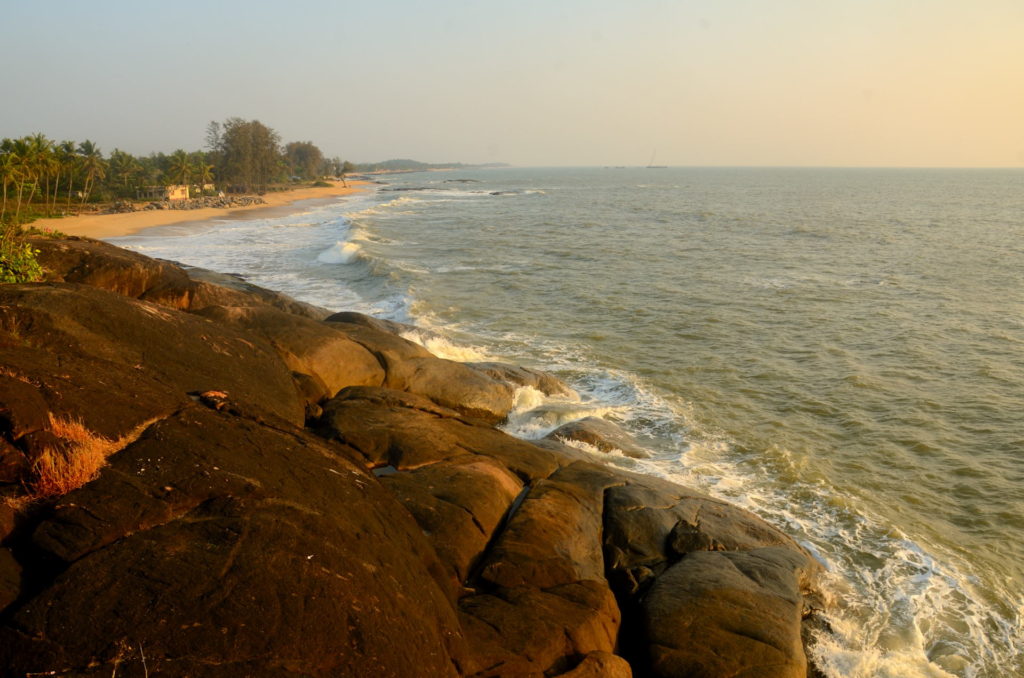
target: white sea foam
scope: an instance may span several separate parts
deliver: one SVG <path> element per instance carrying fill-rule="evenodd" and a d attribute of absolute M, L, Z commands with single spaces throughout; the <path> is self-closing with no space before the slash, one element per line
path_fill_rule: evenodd
<path fill-rule="evenodd" d="M 582 399 L 577 395 L 567 396 L 548 396 L 530 386 L 523 386 L 516 389 L 513 409 L 501 429 L 518 437 L 530 440 L 540 439 L 557 428 L 567 423 L 591 416 L 603 417 L 623 409 L 598 402 L 589 402 Z"/>
<path fill-rule="evenodd" d="M 359 245 L 355 243 L 338 241 L 336 244 L 324 250 L 317 255 L 317 260 L 322 263 L 331 264 L 348 264 L 353 262 L 358 259 L 361 249 Z"/>

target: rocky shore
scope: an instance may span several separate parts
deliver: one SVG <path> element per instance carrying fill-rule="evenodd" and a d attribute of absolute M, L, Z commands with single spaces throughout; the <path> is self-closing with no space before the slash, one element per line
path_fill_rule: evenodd
<path fill-rule="evenodd" d="M 178 200 L 170 200 L 152 201 L 140 207 L 130 201 L 124 200 L 118 200 L 110 205 L 104 214 L 115 214 L 139 211 L 162 210 L 191 210 L 211 208 L 221 209 L 247 207 L 266 204 L 265 200 L 258 196 L 207 196 L 203 197 Z"/>
<path fill-rule="evenodd" d="M 569 388 L 552 376 L 510 365 L 444 361 L 399 334 L 401 327 L 356 313 L 333 313 L 223 275 L 154 260 L 92 239 L 33 239 L 51 281 L 0 288 L 0 675 L 196 677 L 289 676 L 564 676 L 576 678 L 643 676 L 803 678 L 810 672 L 803 641 L 818 604 L 816 560 L 794 540 L 749 512 L 686 487 L 617 469 L 563 441 L 582 440 L 595 449 L 645 453 L 606 421 L 583 421 L 541 442 L 516 439 L 495 428 L 512 410 L 516 388 L 528 386 L 553 394 Z"/>

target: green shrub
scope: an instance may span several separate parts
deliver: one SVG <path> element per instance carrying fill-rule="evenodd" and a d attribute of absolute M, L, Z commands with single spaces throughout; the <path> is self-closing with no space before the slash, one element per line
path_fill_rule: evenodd
<path fill-rule="evenodd" d="M 43 271 L 36 257 L 38 250 L 33 249 L 30 244 L 8 236 L 0 236 L 0 283 L 16 283 L 33 282 L 41 279 Z"/>
<path fill-rule="evenodd" d="M 312 187 L 330 187 L 333 185 L 332 184 L 322 180 L 318 180 L 312 184 Z"/>

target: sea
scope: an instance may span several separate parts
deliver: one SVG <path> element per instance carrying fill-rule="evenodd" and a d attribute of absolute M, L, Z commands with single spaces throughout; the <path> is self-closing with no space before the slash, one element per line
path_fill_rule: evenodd
<path fill-rule="evenodd" d="M 573 386 L 579 397 L 548 398 L 522 389 L 505 430 L 530 440 L 583 416 L 600 416 L 623 426 L 653 455 L 646 461 L 606 454 L 608 463 L 693 486 L 748 508 L 796 537 L 823 565 L 832 603 L 812 644 L 813 660 L 829 678 L 1024 677 L 1024 170 L 747 168 L 503 168 L 382 175 L 367 191 L 341 199 L 295 204 L 295 211 L 156 228 L 111 242 L 157 257 L 229 273 L 334 310 L 354 310 L 415 325 L 409 336 L 450 360 L 504 360 L 552 372 Z"/>

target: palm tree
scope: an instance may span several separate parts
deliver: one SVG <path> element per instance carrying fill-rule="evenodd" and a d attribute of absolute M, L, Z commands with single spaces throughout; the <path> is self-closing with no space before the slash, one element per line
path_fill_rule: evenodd
<path fill-rule="evenodd" d="M 81 158 L 81 168 L 85 179 L 83 189 L 83 194 L 80 206 L 79 213 L 87 200 L 96 179 L 103 179 L 105 176 L 105 166 L 100 149 L 92 141 L 86 140 L 79 145 L 78 151 Z"/>
<path fill-rule="evenodd" d="M 109 178 L 111 183 L 120 183 L 120 192 L 122 196 L 130 195 L 129 184 L 134 183 L 134 179 L 142 171 L 142 167 L 138 160 L 130 154 L 116 148 L 111 154 L 108 163 L 110 171 L 110 176 Z"/>
<path fill-rule="evenodd" d="M 14 221 L 15 225 L 20 222 L 20 212 L 26 180 L 31 177 L 30 149 L 26 138 L 20 139 L 3 139 L 3 151 L 11 157 L 11 162 L 14 168 L 10 175 L 17 188 L 17 200 Z"/>
<path fill-rule="evenodd" d="M 169 157 L 169 164 L 166 173 L 169 179 L 173 182 L 180 185 L 188 185 L 190 177 L 193 171 L 192 164 L 188 154 L 183 149 L 178 149 Z"/>
<path fill-rule="evenodd" d="M 31 191 L 25 204 L 31 204 L 40 186 L 40 182 L 45 176 L 46 182 L 46 190 L 44 194 L 48 194 L 49 186 L 49 178 L 51 170 L 51 151 L 53 142 L 40 132 L 24 138 L 26 146 L 26 158 L 28 175 L 32 180 Z"/>
<path fill-rule="evenodd" d="M 0 221 L 1 223 L 6 212 L 8 199 L 8 188 L 10 184 L 17 183 L 20 179 L 20 165 L 17 157 L 10 149 L 11 139 L 4 139 L 0 144 L 0 181 L 3 187 L 3 196 L 2 207 L 0 207 Z"/>
<path fill-rule="evenodd" d="M 215 165 L 207 164 L 204 158 L 200 157 L 194 167 L 195 179 L 202 191 L 204 186 L 213 182 L 214 176 L 213 170 Z"/>
<path fill-rule="evenodd" d="M 53 192 L 51 212 L 55 211 L 57 198 L 60 186 L 60 179 L 62 174 L 66 172 L 68 177 L 68 205 L 70 201 L 71 186 L 74 174 L 75 150 L 75 142 L 66 140 L 55 145 L 53 153 L 56 161 L 56 178 Z"/>

